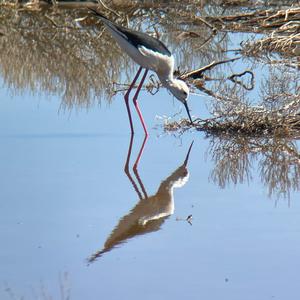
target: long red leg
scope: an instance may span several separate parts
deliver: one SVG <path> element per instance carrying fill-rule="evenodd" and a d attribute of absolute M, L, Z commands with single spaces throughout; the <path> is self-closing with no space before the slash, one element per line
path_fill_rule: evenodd
<path fill-rule="evenodd" d="M 144 82 L 148 72 L 148 69 L 146 69 L 139 85 L 133 98 L 133 102 L 140 119 L 141 122 L 145 133 L 145 136 L 148 136 L 148 132 L 146 126 L 141 112 L 137 101 L 138 96 Z"/>
<path fill-rule="evenodd" d="M 131 130 L 131 134 L 134 134 L 133 124 L 130 110 L 129 103 L 129 95 L 137 80 L 142 70 L 142 67 L 140 67 L 137 72 L 131 84 L 124 97 L 127 110 L 130 126 Z"/>

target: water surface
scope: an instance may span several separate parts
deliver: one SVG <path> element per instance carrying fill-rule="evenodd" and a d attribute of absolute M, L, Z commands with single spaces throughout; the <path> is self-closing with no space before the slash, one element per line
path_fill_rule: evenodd
<path fill-rule="evenodd" d="M 110 59 L 104 61 L 102 47 L 98 52 L 96 63 L 103 62 L 103 68 L 84 69 L 85 61 L 90 59 L 89 53 L 80 57 L 71 57 L 65 70 L 62 63 L 66 57 L 50 61 L 43 51 L 32 52 L 36 44 L 40 45 L 47 41 L 43 35 L 31 40 L 29 32 L 22 32 L 28 53 L 25 62 L 16 60 L 23 45 L 15 44 L 10 71 L 6 68 L 8 60 L 2 59 L 2 89 L 0 93 L 0 231 L 0 299 L 69 299 L 108 299 L 226 299 L 230 300 L 299 299 L 298 279 L 300 266 L 299 143 L 293 140 L 266 137 L 250 139 L 239 137 L 207 137 L 202 133 L 191 130 L 181 134 L 164 133 L 161 119 L 183 117 L 186 111 L 162 88 L 155 96 L 143 91 L 140 97 L 140 105 L 151 134 L 146 142 L 136 172 L 132 169 L 144 141 L 143 131 L 135 115 L 136 133 L 131 145 L 128 122 L 122 96 L 118 94 L 110 101 L 102 101 L 108 98 L 108 80 L 129 78 L 132 64 L 112 51 Z M 231 36 L 231 40 L 214 41 L 207 50 L 206 56 L 177 49 L 177 57 L 182 66 L 200 64 L 216 59 L 224 58 L 225 53 L 213 51 L 217 45 L 236 47 L 237 41 Z M 210 97 L 191 96 L 190 105 L 193 116 L 209 116 Z M 19 38 L 17 30 L 13 36 L 1 38 L 2 46 Z M 39 55 L 43 63 L 31 64 L 31 55 Z M 264 78 L 264 69 L 255 69 L 258 80 Z M 247 62 L 236 62 L 237 70 L 248 67 Z M 100 102 L 90 100 L 90 94 L 103 97 Z M 184 163 L 192 141 L 194 141 L 186 167 Z M 260 96 L 257 91 L 252 91 L 253 98 Z M 128 171 L 123 171 L 128 161 Z M 83 71 L 76 77 L 78 69 Z"/>
<path fill-rule="evenodd" d="M 12 299 L 7 290 L 11 289 L 16 297 L 43 298 L 42 291 L 55 298 L 59 298 L 60 286 L 70 287 L 71 299 L 112 299 L 129 298 L 162 299 L 171 298 L 244 299 L 298 299 L 297 278 L 299 267 L 299 219 L 300 207 L 297 194 L 292 192 L 289 201 L 285 199 L 269 198 L 266 187 L 261 183 L 260 175 L 255 172 L 259 166 L 254 162 L 250 183 L 231 184 L 222 189 L 209 178 L 214 165 L 208 152 L 209 140 L 197 132 L 186 133 L 181 139 L 170 136 L 159 136 L 162 132 L 153 128 L 139 164 L 139 175 L 149 195 L 155 194 L 160 184 L 182 164 L 191 141 L 195 140 L 188 164 L 189 180 L 183 187 L 174 191 L 175 214 L 166 217 L 156 231 L 130 237 L 125 243 L 118 245 L 91 263 L 87 260 L 103 247 L 105 242 L 119 222 L 140 201 L 124 170 L 130 138 L 122 100 L 118 98 L 111 107 L 95 107 L 88 111 L 58 112 L 58 103 L 56 99 L 47 100 L 28 96 L 12 97 L 2 91 L 1 110 L 1 256 L 1 299 Z M 150 117 L 165 109 L 176 110 L 169 100 L 144 95 L 141 100 L 150 127 L 158 121 Z M 133 162 L 143 140 L 142 134 L 136 134 L 132 156 Z M 183 219 L 190 215 L 194 218 L 191 225 Z"/>

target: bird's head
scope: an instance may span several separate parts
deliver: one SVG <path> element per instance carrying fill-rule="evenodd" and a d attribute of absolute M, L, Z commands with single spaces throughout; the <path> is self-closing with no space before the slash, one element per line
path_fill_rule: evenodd
<path fill-rule="evenodd" d="M 189 109 L 187 104 L 187 100 L 189 96 L 189 88 L 185 82 L 183 80 L 179 79 L 174 79 L 174 80 L 167 82 L 167 87 L 172 94 L 181 102 L 183 103 L 185 107 L 191 123 L 193 123 L 192 119 L 190 115 Z"/>
<path fill-rule="evenodd" d="M 183 103 L 187 101 L 189 94 L 189 89 L 187 85 L 183 80 L 179 79 L 175 79 L 173 80 L 168 82 L 170 92 L 180 101 Z"/>

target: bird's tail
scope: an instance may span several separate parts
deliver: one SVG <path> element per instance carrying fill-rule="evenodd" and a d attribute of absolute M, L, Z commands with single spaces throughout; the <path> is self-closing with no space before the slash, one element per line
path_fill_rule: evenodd
<path fill-rule="evenodd" d="M 92 8 L 88 7 L 89 10 L 96 16 L 102 19 L 104 19 L 108 21 L 110 20 L 107 18 L 107 17 L 100 13 L 96 10 Z"/>
<path fill-rule="evenodd" d="M 122 39 L 127 39 L 127 36 L 122 32 L 126 29 L 121 26 L 118 25 L 108 19 L 107 17 L 100 13 L 96 10 L 92 8 L 88 7 L 89 10 L 97 17 L 101 19 L 104 24 L 105 25 L 110 29 L 111 33 L 113 32 L 119 36 L 121 36 L 124 38 Z"/>

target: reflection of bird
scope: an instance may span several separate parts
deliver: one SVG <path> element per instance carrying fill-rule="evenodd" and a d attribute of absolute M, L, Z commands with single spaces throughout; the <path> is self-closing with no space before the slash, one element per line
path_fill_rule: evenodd
<path fill-rule="evenodd" d="M 124 243 L 128 240 L 136 236 L 141 235 L 159 230 L 161 226 L 167 218 L 174 213 L 174 201 L 173 192 L 174 188 L 180 188 L 188 181 L 189 175 L 187 168 L 188 159 L 193 144 L 191 144 L 183 164 L 179 167 L 169 176 L 163 181 L 161 183 L 155 195 L 149 197 L 147 196 L 141 198 L 139 202 L 128 214 L 121 218 L 118 224 L 114 229 L 106 241 L 103 249 L 93 254 L 87 261 L 92 262 L 101 256 L 105 253 L 110 251 L 114 248 Z M 145 194 L 143 185 L 142 187 L 144 195 Z M 143 193 L 139 193 L 140 198 Z M 142 185 L 141 180 L 140 183 Z"/>
<path fill-rule="evenodd" d="M 106 27 L 122 49 L 125 52 L 136 62 L 140 65 L 140 67 L 129 88 L 124 97 L 127 109 L 131 129 L 131 133 L 134 133 L 133 126 L 129 104 L 129 94 L 136 82 L 143 68 L 145 68 L 144 74 L 133 98 L 133 102 L 138 114 L 146 135 L 148 135 L 145 123 L 137 102 L 138 95 L 149 70 L 155 71 L 163 85 L 180 101 L 184 104 L 191 123 L 194 123 L 192 121 L 187 103 L 187 99 L 189 94 L 189 89 L 184 81 L 173 77 L 174 65 L 174 57 L 163 43 L 157 39 L 144 33 L 128 29 L 118 25 L 109 20 L 103 15 L 99 13 L 95 10 L 90 8 L 93 13 L 102 20 Z"/>

